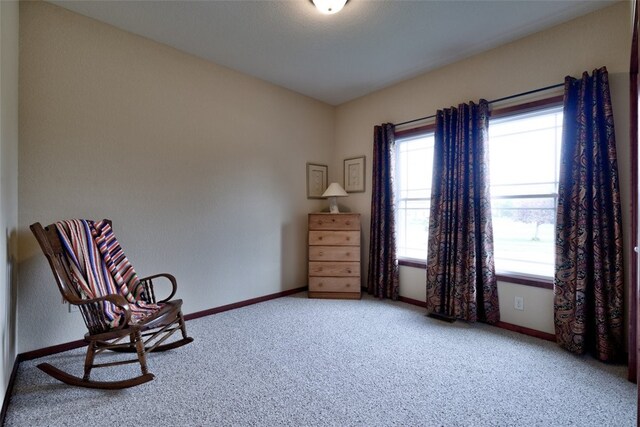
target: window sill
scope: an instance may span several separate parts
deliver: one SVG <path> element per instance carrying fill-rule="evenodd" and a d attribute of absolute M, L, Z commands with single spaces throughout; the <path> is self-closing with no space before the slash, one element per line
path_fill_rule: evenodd
<path fill-rule="evenodd" d="M 554 287 L 554 280 L 551 278 L 525 275 L 516 273 L 508 272 L 497 272 L 496 275 L 497 280 L 522 285 L 552 290 Z"/>
<path fill-rule="evenodd" d="M 416 259 L 408 258 L 398 258 L 398 264 L 402 266 L 406 266 L 415 268 L 426 269 L 426 261 Z"/>
<path fill-rule="evenodd" d="M 554 285 L 553 279 L 544 277 L 530 276 L 508 272 L 500 272 L 495 274 L 498 281 L 499 281 L 546 289 L 553 289 Z M 399 258 L 397 263 L 401 266 L 423 269 L 426 269 L 426 261 L 407 258 Z"/>

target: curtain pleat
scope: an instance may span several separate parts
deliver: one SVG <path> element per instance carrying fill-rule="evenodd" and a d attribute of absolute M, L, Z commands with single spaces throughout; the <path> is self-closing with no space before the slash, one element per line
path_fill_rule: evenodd
<path fill-rule="evenodd" d="M 585 72 L 580 80 L 570 77 L 565 77 L 564 119 L 556 227 L 556 270 L 554 287 L 555 293 L 554 307 L 556 336 L 558 343 L 569 351 L 580 354 L 591 351 L 601 361 L 621 361 L 624 351 L 624 313 L 623 251 L 621 209 L 614 126 L 607 71 L 604 67 L 594 71 L 591 77 Z"/>
<path fill-rule="evenodd" d="M 396 253 L 395 199 L 394 192 L 395 171 L 395 142 L 394 127 L 391 123 L 374 127 L 373 183 L 372 188 L 370 242 L 368 280 L 368 292 L 376 297 L 397 300 L 399 295 L 399 274 Z"/>
<path fill-rule="evenodd" d="M 435 143 L 427 265 L 427 308 L 430 312 L 470 321 L 480 320 L 489 323 L 499 322 L 498 294 L 495 274 L 489 181 L 488 125 L 488 102 L 482 99 L 478 105 L 471 103 L 438 111 L 436 117 Z"/>

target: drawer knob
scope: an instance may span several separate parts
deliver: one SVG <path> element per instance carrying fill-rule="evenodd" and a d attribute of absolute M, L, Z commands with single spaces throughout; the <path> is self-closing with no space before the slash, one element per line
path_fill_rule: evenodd
<path fill-rule="evenodd" d="M 320 281 L 318 284 L 318 287 L 322 287 L 323 285 L 322 281 L 321 283 Z"/>
<path fill-rule="evenodd" d="M 352 272 L 351 269 L 347 269 L 347 273 L 351 273 Z"/>
<path fill-rule="evenodd" d="M 323 238 L 324 237 L 320 236 L 319 235 L 318 240 L 323 240 Z"/>
<path fill-rule="evenodd" d="M 350 239 L 350 237 L 346 237 L 346 240 L 349 241 Z"/>
<path fill-rule="evenodd" d="M 346 256 L 349 257 L 351 255 L 350 252 L 346 252 Z"/>
<path fill-rule="evenodd" d="M 323 256 L 324 254 L 324 252 L 320 251 L 319 254 L 319 256 Z"/>
<path fill-rule="evenodd" d="M 347 288 L 351 286 L 350 282 L 349 284 L 348 282 L 346 285 Z"/>

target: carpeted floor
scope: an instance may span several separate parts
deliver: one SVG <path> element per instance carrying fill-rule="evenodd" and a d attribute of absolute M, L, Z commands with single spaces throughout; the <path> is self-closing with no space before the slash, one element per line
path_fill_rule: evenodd
<path fill-rule="evenodd" d="M 555 344 L 482 324 L 446 323 L 423 316 L 425 310 L 398 302 L 381 301 L 367 297 L 359 301 L 311 300 L 303 293 L 191 321 L 187 325 L 194 343 L 171 352 L 151 354 L 148 362 L 157 379 L 135 388 L 118 391 L 104 391 L 74 388 L 61 384 L 34 367 L 45 360 L 81 376 L 84 348 L 21 364 L 6 417 L 6 426 L 52 426 L 97 424 L 217 426 L 355 426 L 636 426 L 636 388 L 626 380 L 626 367 L 601 364 L 588 357 L 576 357 L 558 348 Z M 115 368 L 122 376 L 127 368 L 119 367 Z"/>

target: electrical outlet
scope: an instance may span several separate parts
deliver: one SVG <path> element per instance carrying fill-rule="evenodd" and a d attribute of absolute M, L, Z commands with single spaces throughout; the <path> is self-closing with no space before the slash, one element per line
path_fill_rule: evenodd
<path fill-rule="evenodd" d="M 68 309 L 69 313 L 78 312 L 79 310 L 79 306 L 77 305 L 72 304 L 68 303 Z"/>
<path fill-rule="evenodd" d="M 524 311 L 524 301 L 523 297 L 517 296 L 514 299 L 514 309 Z"/>

